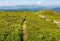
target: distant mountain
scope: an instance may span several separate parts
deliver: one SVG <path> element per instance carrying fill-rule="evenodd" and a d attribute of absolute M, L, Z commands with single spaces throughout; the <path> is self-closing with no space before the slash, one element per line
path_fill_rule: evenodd
<path fill-rule="evenodd" d="M 32 5 L 19 5 L 17 6 L 0 6 L 0 11 L 34 11 L 47 10 L 53 10 L 59 12 L 60 12 L 60 6 L 47 6 L 49 7 L 44 6 Z"/>
<path fill-rule="evenodd" d="M 0 7 L 0 11 L 37 11 L 47 9 L 46 7 L 42 6 L 30 5 L 28 6 L 21 5 L 17 6 L 2 6 Z"/>
<path fill-rule="evenodd" d="M 52 8 L 52 10 L 59 12 L 60 12 L 60 7 L 55 7 L 57 8 Z"/>
<path fill-rule="evenodd" d="M 50 10 L 53 10 L 59 12 L 60 12 L 60 5 L 55 5 L 53 6 L 46 7 Z"/>

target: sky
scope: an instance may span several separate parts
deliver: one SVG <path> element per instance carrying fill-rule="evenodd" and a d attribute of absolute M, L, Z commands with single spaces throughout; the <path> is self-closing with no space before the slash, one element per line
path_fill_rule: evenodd
<path fill-rule="evenodd" d="M 47 6 L 60 5 L 60 0 L 0 0 L 0 6 L 10 6 L 23 5 L 38 5 Z"/>

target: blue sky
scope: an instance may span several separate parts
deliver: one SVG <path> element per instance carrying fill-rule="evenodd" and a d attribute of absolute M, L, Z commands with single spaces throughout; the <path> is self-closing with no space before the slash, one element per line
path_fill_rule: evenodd
<path fill-rule="evenodd" d="M 49 6 L 56 5 L 60 5 L 60 0 L 0 0 L 0 6 L 9 6 L 22 5 L 36 5 Z"/>

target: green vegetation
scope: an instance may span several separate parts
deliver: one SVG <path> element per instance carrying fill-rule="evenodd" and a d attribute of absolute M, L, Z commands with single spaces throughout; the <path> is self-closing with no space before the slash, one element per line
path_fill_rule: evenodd
<path fill-rule="evenodd" d="M 60 13 L 54 11 L 48 10 L 43 10 L 38 12 L 36 12 L 43 15 L 49 18 L 57 20 L 60 20 L 59 16 L 60 18 Z"/>
<path fill-rule="evenodd" d="M 43 11 L 33 12 L 0 12 L 0 41 L 60 41 L 60 23 L 59 25 L 60 21 L 60 17 L 59 19 L 60 15 L 60 14 L 56 12 L 48 10 L 41 10 Z"/>

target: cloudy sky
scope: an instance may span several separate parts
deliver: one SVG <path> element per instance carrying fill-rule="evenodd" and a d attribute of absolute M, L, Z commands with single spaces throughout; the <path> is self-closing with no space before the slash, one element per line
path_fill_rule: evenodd
<path fill-rule="evenodd" d="M 56 5 L 60 5 L 60 0 L 0 0 L 0 6 L 9 6 L 22 5 L 36 5 L 49 6 Z"/>

